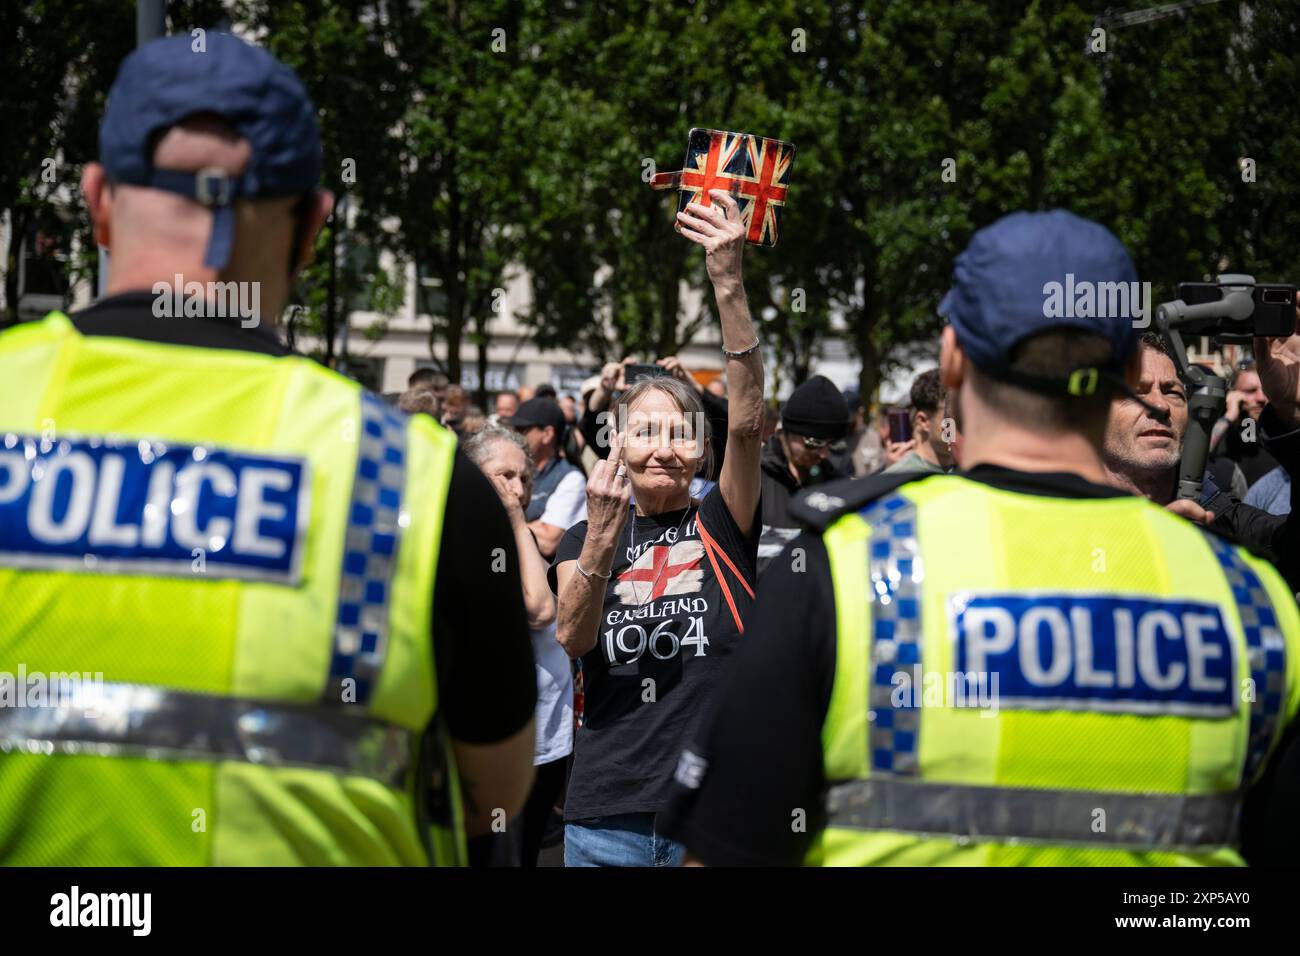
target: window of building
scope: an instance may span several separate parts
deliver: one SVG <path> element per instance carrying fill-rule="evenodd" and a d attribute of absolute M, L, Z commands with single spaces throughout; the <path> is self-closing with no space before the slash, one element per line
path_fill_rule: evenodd
<path fill-rule="evenodd" d="M 442 317 L 446 315 L 448 300 L 440 278 L 427 273 L 426 268 L 417 266 L 416 305 L 416 315 L 425 316 Z"/>
<path fill-rule="evenodd" d="M 18 290 L 20 313 L 38 315 L 65 306 L 70 287 L 70 267 L 73 226 L 54 216 L 44 216 L 30 223 L 24 234 L 20 254 Z"/>

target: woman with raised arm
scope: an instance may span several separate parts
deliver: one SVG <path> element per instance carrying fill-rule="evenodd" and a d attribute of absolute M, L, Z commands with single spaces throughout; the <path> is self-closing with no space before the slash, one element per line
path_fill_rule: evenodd
<path fill-rule="evenodd" d="M 741 280 L 745 230 L 736 201 L 723 190 L 710 190 L 710 206 L 693 203 L 678 215 L 678 230 L 703 248 L 719 314 L 731 402 L 726 436 L 713 437 L 697 391 L 674 377 L 644 379 L 618 396 L 611 406 L 609 457 L 597 463 L 587 483 L 588 519 L 569 529 L 558 548 L 551 581 L 558 595 L 558 640 L 570 657 L 582 658 L 586 692 L 585 723 L 579 732 L 566 801 L 565 861 L 568 866 L 669 866 L 681 863 L 683 849 L 655 833 L 655 820 L 681 752 L 701 718 L 726 660 L 742 635 L 756 576 L 761 437 L 764 418 L 761 353 Z M 691 479 L 705 472 L 719 440 L 725 440 L 725 456 L 717 488 L 698 501 L 690 496 Z"/>

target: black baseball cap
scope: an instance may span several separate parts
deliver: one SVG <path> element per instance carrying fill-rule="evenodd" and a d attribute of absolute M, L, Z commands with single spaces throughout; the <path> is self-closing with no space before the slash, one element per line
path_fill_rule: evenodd
<path fill-rule="evenodd" d="M 521 404 L 514 415 L 502 421 L 503 423 L 515 428 L 540 427 L 553 426 L 557 436 L 561 435 L 567 423 L 563 410 L 554 399 L 543 397 L 531 399 Z"/>
<path fill-rule="evenodd" d="M 234 234 L 233 200 L 242 198 L 302 196 L 318 186 L 322 168 L 322 151 L 315 108 L 294 71 L 266 51 L 232 35 L 208 31 L 201 46 L 187 34 L 157 39 L 137 49 L 123 60 L 110 92 L 100 132 L 100 160 L 111 181 L 169 191 L 196 200 L 214 210 L 213 225 L 203 265 L 221 270 L 228 262 Z M 189 171 L 155 169 L 151 159 L 160 134 L 183 120 L 197 114 L 212 114 L 229 123 L 252 147 L 246 170 L 236 176 L 217 168 Z"/>

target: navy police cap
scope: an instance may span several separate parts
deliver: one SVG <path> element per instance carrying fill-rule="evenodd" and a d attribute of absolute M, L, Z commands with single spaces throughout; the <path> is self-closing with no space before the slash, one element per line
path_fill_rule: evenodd
<path fill-rule="evenodd" d="M 1022 379 L 1008 370 L 1015 347 L 1026 337 L 1045 330 L 1066 327 L 1097 334 L 1111 342 L 1111 361 L 1097 373 L 1120 373 L 1136 345 L 1139 333 L 1135 325 L 1142 306 L 1136 272 L 1124 245 L 1104 226 L 1060 209 L 1044 212 L 1015 212 L 978 231 L 955 261 L 951 286 L 938 311 L 951 324 L 964 351 L 979 368 L 995 378 Z M 1041 383 L 1048 390 L 1056 391 L 1048 382 Z"/>
<path fill-rule="evenodd" d="M 266 51 L 229 34 L 208 31 L 201 42 L 187 34 L 157 39 L 132 52 L 122 63 L 110 92 L 100 132 L 100 159 L 111 181 L 162 189 L 200 201 L 214 209 L 213 229 L 204 258 L 205 266 L 220 269 L 227 264 L 234 233 L 233 201 L 238 198 L 279 197 L 307 194 L 318 185 L 322 166 L 320 135 L 313 104 L 294 72 Z M 183 119 L 199 113 L 214 114 L 227 122 L 251 144 L 251 158 L 243 173 L 236 176 L 215 168 L 195 171 L 155 170 L 151 155 L 160 135 Z"/>

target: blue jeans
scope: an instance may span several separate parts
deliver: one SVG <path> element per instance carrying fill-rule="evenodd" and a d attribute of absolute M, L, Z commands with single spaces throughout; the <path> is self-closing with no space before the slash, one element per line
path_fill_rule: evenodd
<path fill-rule="evenodd" d="M 685 857 L 685 846 L 654 833 L 654 813 L 633 813 L 592 818 L 567 823 L 565 828 L 564 857 L 566 867 L 680 867 Z"/>

